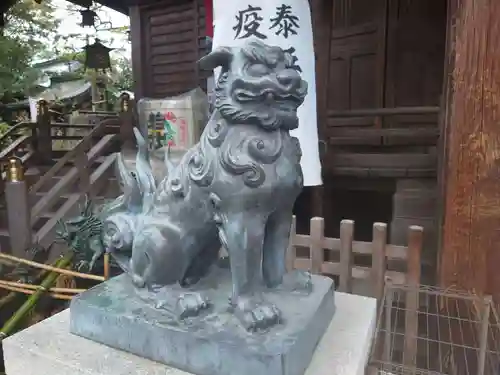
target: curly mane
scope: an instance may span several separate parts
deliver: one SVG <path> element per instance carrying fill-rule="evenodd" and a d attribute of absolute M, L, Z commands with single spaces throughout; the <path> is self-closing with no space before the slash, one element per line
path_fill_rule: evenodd
<path fill-rule="evenodd" d="M 264 165 L 275 163 L 282 153 L 284 137 L 288 137 L 288 131 L 298 127 L 297 109 L 302 103 L 307 93 L 307 84 L 293 68 L 293 57 L 278 47 L 272 47 L 257 41 L 251 41 L 243 47 L 212 52 L 207 59 L 216 59 L 218 65 L 222 65 L 223 69 L 218 79 L 215 91 L 216 96 L 215 111 L 203 133 L 200 142 L 187 152 L 169 183 L 172 192 L 181 196 L 188 195 L 191 182 L 201 187 L 207 187 L 212 184 L 217 166 L 232 175 L 242 176 L 244 183 L 249 187 L 257 187 L 263 184 L 266 179 Z M 231 131 L 233 127 L 241 127 L 242 131 Z M 255 131 L 244 131 L 251 126 Z"/>

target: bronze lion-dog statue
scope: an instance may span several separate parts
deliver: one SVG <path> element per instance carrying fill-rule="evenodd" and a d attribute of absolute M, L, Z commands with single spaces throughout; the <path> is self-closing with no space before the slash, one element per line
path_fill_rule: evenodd
<path fill-rule="evenodd" d="M 266 301 L 261 292 L 264 288 L 279 288 L 310 291 L 311 279 L 308 273 L 286 273 L 285 259 L 290 233 L 294 203 L 303 186 L 303 177 L 300 163 L 301 151 L 298 139 L 291 136 L 289 131 L 298 127 L 297 109 L 302 104 L 307 93 L 307 84 L 293 67 L 293 57 L 280 48 L 269 46 L 259 41 L 251 41 L 241 47 L 224 47 L 216 49 L 199 61 L 203 69 L 222 68 L 216 86 L 215 109 L 198 143 L 188 151 L 177 164 L 165 160 L 168 173 L 163 180 L 157 182 L 148 159 L 147 144 L 138 130 L 134 129 L 138 144 L 137 160 L 134 170 L 127 169 L 120 154 L 117 162 L 124 193 L 109 208 L 103 229 L 105 247 L 131 276 L 136 287 L 164 296 L 158 307 L 177 309 L 182 317 L 194 316 L 211 304 L 196 287 L 196 283 L 207 274 L 218 259 L 221 246 L 228 252 L 232 283 L 231 309 L 248 331 L 266 329 L 281 321 L 281 313 L 271 301 Z"/>

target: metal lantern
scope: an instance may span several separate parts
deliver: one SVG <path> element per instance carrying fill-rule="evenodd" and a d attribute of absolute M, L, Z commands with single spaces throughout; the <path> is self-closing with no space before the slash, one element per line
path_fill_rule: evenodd
<path fill-rule="evenodd" d="M 111 69 L 111 65 L 110 52 L 114 49 L 104 46 L 97 38 L 94 43 L 84 47 L 85 53 L 85 68 L 106 71 L 106 69 Z"/>
<path fill-rule="evenodd" d="M 95 25 L 95 20 L 97 17 L 97 13 L 94 11 L 90 9 L 85 9 L 80 11 L 82 18 L 81 26 L 84 27 L 91 27 Z"/>
<path fill-rule="evenodd" d="M 90 8 L 92 6 L 93 2 L 92 0 L 72 0 L 71 2 L 79 6 L 86 8 Z"/>

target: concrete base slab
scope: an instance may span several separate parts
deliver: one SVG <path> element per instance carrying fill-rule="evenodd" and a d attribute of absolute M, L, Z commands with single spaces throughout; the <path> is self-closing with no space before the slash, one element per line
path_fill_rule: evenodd
<path fill-rule="evenodd" d="M 112 348 L 69 333 L 69 309 L 54 316 L 4 340 L 3 347 L 7 375 L 37 375 L 42 374 L 61 375 L 194 375 L 120 350 Z M 376 301 L 371 298 L 335 292 L 335 299 L 337 308 L 332 320 L 316 349 L 305 375 L 363 375 L 376 322 Z"/>

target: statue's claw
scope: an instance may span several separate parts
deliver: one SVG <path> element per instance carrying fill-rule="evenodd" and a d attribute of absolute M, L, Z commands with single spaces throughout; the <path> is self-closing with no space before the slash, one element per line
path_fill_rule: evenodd
<path fill-rule="evenodd" d="M 304 293 L 308 294 L 312 292 L 313 286 L 312 282 L 311 273 L 306 271 L 294 270 L 284 275 L 282 284 L 277 287 L 277 290 L 282 291 L 291 292 Z"/>
<path fill-rule="evenodd" d="M 97 251 L 99 252 L 95 252 L 90 262 L 89 264 L 88 262 L 88 267 L 89 273 L 94 268 L 95 264 L 99 258 L 103 255 L 104 252 L 102 251 Z"/>
<path fill-rule="evenodd" d="M 157 300 L 155 306 L 156 309 L 162 309 L 172 313 L 179 319 L 184 319 L 197 316 L 204 310 L 208 309 L 211 305 L 210 301 L 204 296 L 198 292 L 185 291 L 181 291 L 174 286 L 164 287 L 166 286 L 157 286 L 157 288 L 153 287 L 154 288 L 149 287 L 149 291 L 155 295 Z"/>
<path fill-rule="evenodd" d="M 179 318 L 182 319 L 199 315 L 201 311 L 207 309 L 210 305 L 208 299 L 203 296 L 199 293 L 195 292 L 190 292 L 188 293 L 184 293 L 180 295 L 177 301 L 177 309 Z"/>
<path fill-rule="evenodd" d="M 136 274 L 131 274 L 132 282 L 137 288 L 144 288 L 146 285 L 145 279 Z"/>
<path fill-rule="evenodd" d="M 76 270 L 79 272 L 86 271 L 90 271 L 90 263 L 84 260 L 80 260 L 76 265 Z"/>
<path fill-rule="evenodd" d="M 235 311 L 235 314 L 247 331 L 254 331 L 265 330 L 275 325 L 280 323 L 281 318 L 281 314 L 278 308 L 274 305 L 261 300 L 257 300 L 243 297 L 239 297 L 237 302 L 233 307 Z"/>

